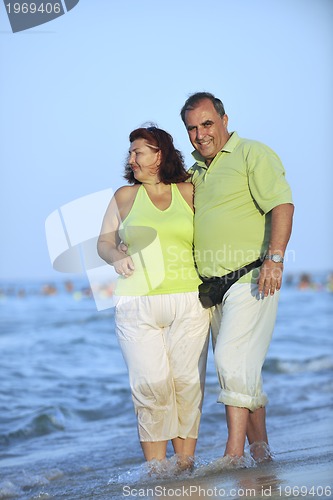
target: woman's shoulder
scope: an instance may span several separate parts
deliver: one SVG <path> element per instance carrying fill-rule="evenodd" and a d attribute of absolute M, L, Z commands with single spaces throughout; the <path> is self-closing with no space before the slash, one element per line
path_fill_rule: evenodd
<path fill-rule="evenodd" d="M 117 202 L 121 202 L 123 203 L 128 201 L 135 197 L 138 190 L 141 185 L 142 184 L 136 184 L 128 186 L 123 186 L 117 189 L 114 195 L 115 198 Z"/>
<path fill-rule="evenodd" d="M 192 182 L 179 182 L 176 185 L 183 196 L 185 198 L 189 196 L 193 196 L 193 186 Z"/>
<path fill-rule="evenodd" d="M 129 186 L 123 186 L 116 191 L 114 195 L 114 199 L 121 219 L 124 220 L 130 211 L 132 207 L 138 191 L 141 185 L 142 184 L 136 184 Z"/>
<path fill-rule="evenodd" d="M 176 184 L 179 190 L 183 196 L 188 195 L 193 195 L 194 187 L 192 183 L 190 182 L 181 182 Z"/>
<path fill-rule="evenodd" d="M 176 184 L 180 193 L 183 197 L 192 210 L 193 208 L 193 201 L 194 187 L 192 183 L 190 182 L 181 182 Z"/>

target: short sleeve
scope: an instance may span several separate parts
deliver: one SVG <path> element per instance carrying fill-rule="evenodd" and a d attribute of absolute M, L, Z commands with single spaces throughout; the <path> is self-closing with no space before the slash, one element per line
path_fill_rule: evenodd
<path fill-rule="evenodd" d="M 280 204 L 293 203 L 291 189 L 285 177 L 285 170 L 280 159 L 276 153 L 268 147 L 261 143 L 257 143 L 249 149 L 247 160 L 247 167 L 249 187 L 252 197 L 263 213 L 267 213 Z"/>

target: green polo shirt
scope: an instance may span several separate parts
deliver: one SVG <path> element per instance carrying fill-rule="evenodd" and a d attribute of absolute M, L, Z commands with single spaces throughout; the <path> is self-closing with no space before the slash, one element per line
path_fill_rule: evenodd
<path fill-rule="evenodd" d="M 255 260 L 266 253 L 270 237 L 271 225 L 271 210 L 278 205 L 292 202 L 291 190 L 285 178 L 285 171 L 279 158 L 274 151 L 262 143 L 240 138 L 234 131 L 229 140 L 207 168 L 202 156 L 196 151 L 192 154 L 197 162 L 191 167 L 192 181 L 195 187 L 195 208 L 194 231 L 195 257 L 200 275 L 208 277 L 215 276 L 222 276 Z M 257 279 L 258 273 L 253 271 L 238 281 L 245 282 Z"/>

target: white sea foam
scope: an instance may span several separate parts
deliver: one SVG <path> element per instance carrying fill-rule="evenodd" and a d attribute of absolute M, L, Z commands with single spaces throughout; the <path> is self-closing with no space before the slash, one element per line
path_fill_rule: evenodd
<path fill-rule="evenodd" d="M 0 482 L 0 499 L 8 499 L 17 497 L 22 491 L 21 489 L 10 481 L 9 480 L 5 480 L 5 481 Z"/>

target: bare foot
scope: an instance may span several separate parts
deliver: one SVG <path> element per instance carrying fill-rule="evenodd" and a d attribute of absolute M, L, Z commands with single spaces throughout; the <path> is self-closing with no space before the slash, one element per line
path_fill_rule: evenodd
<path fill-rule="evenodd" d="M 268 462 L 272 460 L 272 453 L 269 446 L 266 442 L 262 441 L 258 442 L 255 442 L 250 445 L 250 453 L 253 459 L 258 463 Z"/>
<path fill-rule="evenodd" d="M 168 467 L 168 463 L 166 459 L 161 460 L 155 459 L 151 460 L 147 462 L 148 471 L 148 475 L 151 476 L 161 476 L 161 477 L 167 473 Z"/>
<path fill-rule="evenodd" d="M 192 471 L 194 467 L 194 458 L 193 456 L 181 455 L 176 455 L 177 459 L 177 468 L 179 472 L 188 471 Z"/>

